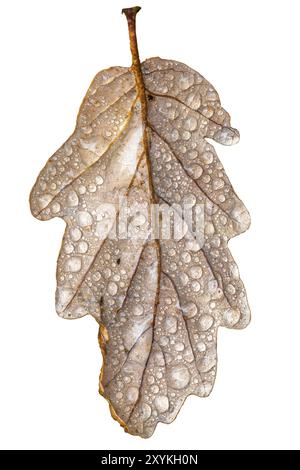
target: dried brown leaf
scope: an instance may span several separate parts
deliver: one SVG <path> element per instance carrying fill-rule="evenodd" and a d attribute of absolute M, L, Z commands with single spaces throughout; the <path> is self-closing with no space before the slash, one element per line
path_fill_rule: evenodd
<path fill-rule="evenodd" d="M 135 16 L 138 9 L 127 9 L 133 64 L 130 68 L 112 67 L 97 74 L 89 88 L 79 111 L 75 131 L 47 162 L 33 188 L 30 199 L 32 214 L 42 221 L 61 216 L 67 224 L 57 264 L 56 310 L 61 317 L 73 319 L 90 314 L 100 323 L 99 340 L 103 355 L 103 366 L 100 378 L 100 392 L 109 402 L 112 414 L 130 433 L 146 437 L 151 436 L 158 422 L 168 423 L 173 421 L 188 395 L 209 396 L 215 380 L 217 355 L 216 347 L 218 327 L 243 328 L 249 323 L 250 315 L 246 295 L 237 267 L 227 246 L 229 239 L 249 228 L 250 219 L 247 210 L 235 193 L 208 138 L 225 145 L 237 143 L 239 132 L 231 127 L 229 115 L 221 106 L 217 92 L 201 75 L 182 63 L 153 57 L 139 64 L 135 32 Z M 117 213 L 111 212 L 111 206 L 126 198 L 127 206 L 158 204 L 167 208 L 174 203 L 203 206 L 204 210 L 204 231 L 201 244 L 188 223 L 185 236 L 179 239 L 164 237 L 162 230 L 159 239 L 150 239 L 144 214 L 133 215 L 133 230 L 140 229 L 140 237 L 109 236 L 117 229 Z"/>

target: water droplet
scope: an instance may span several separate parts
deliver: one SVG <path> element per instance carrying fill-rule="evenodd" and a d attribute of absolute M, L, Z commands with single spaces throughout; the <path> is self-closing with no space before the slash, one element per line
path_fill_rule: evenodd
<path fill-rule="evenodd" d="M 199 344 L 198 342 L 196 346 L 197 348 L 197 349 L 200 353 L 205 352 L 206 348 L 206 346 L 204 342 L 199 342 Z"/>
<path fill-rule="evenodd" d="M 160 395 L 155 398 L 154 403 L 156 408 L 159 413 L 163 413 L 167 411 L 169 408 L 169 401 L 168 397 L 164 395 Z"/>
<path fill-rule="evenodd" d="M 224 180 L 221 179 L 221 178 L 217 178 L 213 180 L 213 189 L 216 190 L 221 189 L 224 185 Z"/>
<path fill-rule="evenodd" d="M 191 284 L 192 290 L 195 292 L 199 292 L 201 287 L 198 281 L 193 281 Z"/>
<path fill-rule="evenodd" d="M 118 289 L 118 288 L 117 284 L 113 282 L 109 282 L 108 287 L 108 291 L 110 295 L 115 295 L 117 293 Z"/>
<path fill-rule="evenodd" d="M 186 273 L 182 272 L 179 276 L 180 280 L 182 285 L 185 286 L 188 284 L 189 280 L 189 278 Z"/>
<path fill-rule="evenodd" d="M 184 263 L 188 264 L 191 260 L 191 256 L 188 252 L 184 252 L 181 254 L 181 258 Z"/>
<path fill-rule="evenodd" d="M 210 235 L 214 234 L 215 230 L 214 225 L 211 223 L 207 223 L 205 226 L 204 230 L 206 235 Z"/>
<path fill-rule="evenodd" d="M 51 211 L 54 215 L 55 214 L 59 213 L 61 208 L 60 204 L 57 202 L 55 202 L 52 204 Z"/>
<path fill-rule="evenodd" d="M 196 164 L 195 164 L 193 165 L 192 165 L 187 168 L 187 173 L 188 171 L 189 175 L 195 179 L 199 179 L 203 172 L 203 171 L 202 167 L 200 165 Z"/>
<path fill-rule="evenodd" d="M 224 312 L 223 318 L 226 325 L 227 326 L 231 327 L 237 324 L 240 319 L 240 312 L 236 309 L 229 309 Z"/>
<path fill-rule="evenodd" d="M 235 287 L 231 284 L 228 284 L 226 288 L 226 292 L 230 294 L 230 295 L 234 295 L 236 290 L 235 291 Z"/>
<path fill-rule="evenodd" d="M 172 142 L 176 142 L 177 141 L 179 137 L 179 133 L 177 129 L 174 129 L 171 134 L 170 137 L 170 138 Z"/>
<path fill-rule="evenodd" d="M 183 204 L 193 206 L 196 204 L 197 200 L 196 196 L 193 194 L 187 194 L 189 195 L 185 195 L 183 199 Z"/>
<path fill-rule="evenodd" d="M 81 239 L 82 233 L 80 229 L 76 227 L 70 229 L 70 236 L 73 241 L 77 241 Z"/>
<path fill-rule="evenodd" d="M 191 276 L 193 279 L 197 279 L 201 278 L 202 274 L 202 268 L 199 266 L 192 266 L 189 271 Z"/>
<path fill-rule="evenodd" d="M 214 113 L 214 109 L 210 106 L 205 106 L 207 107 L 203 107 L 201 113 L 202 111 L 202 115 L 203 113 L 205 117 L 210 118 L 212 117 Z"/>
<path fill-rule="evenodd" d="M 202 161 L 206 164 L 211 164 L 213 161 L 213 153 L 209 151 L 202 153 L 201 156 L 200 155 Z"/>
<path fill-rule="evenodd" d="M 132 310 L 133 314 L 133 315 L 138 316 L 142 315 L 144 311 L 144 310 L 143 306 L 139 304 L 135 304 L 137 305 L 134 305 Z"/>
<path fill-rule="evenodd" d="M 185 317 L 189 319 L 189 318 L 193 318 L 197 313 L 198 310 L 196 304 L 192 302 L 190 302 L 182 306 L 182 311 Z"/>
<path fill-rule="evenodd" d="M 177 343 L 175 345 L 175 350 L 179 352 L 183 351 L 185 348 L 184 344 L 181 342 Z"/>
<path fill-rule="evenodd" d="M 178 78 L 178 85 L 182 91 L 186 90 L 192 86 L 194 82 L 194 78 L 193 75 L 189 74 L 180 74 Z"/>
<path fill-rule="evenodd" d="M 191 135 L 192 134 L 188 131 L 184 131 L 182 134 L 182 139 L 187 141 L 188 140 L 190 139 Z"/>
<path fill-rule="evenodd" d="M 225 215 L 221 215 L 220 217 L 220 221 L 224 226 L 226 225 L 228 220 L 226 216 Z"/>
<path fill-rule="evenodd" d="M 192 116 L 185 120 L 185 121 L 183 126 L 185 130 L 192 131 L 194 131 L 197 127 L 197 119 L 194 117 Z"/>
<path fill-rule="evenodd" d="M 82 185 L 80 185 L 78 189 L 79 194 L 83 195 L 83 193 L 84 195 L 86 191 L 86 187 Z"/>
<path fill-rule="evenodd" d="M 72 257 L 68 259 L 67 259 L 65 263 L 65 270 L 69 272 L 76 272 L 80 271 L 81 267 L 81 258 L 79 257 Z"/>
<path fill-rule="evenodd" d="M 85 211 L 79 211 L 77 214 L 77 220 L 80 226 L 84 227 L 87 226 L 91 225 L 93 223 L 93 219 L 91 214 L 89 212 Z"/>
<path fill-rule="evenodd" d="M 173 262 L 173 263 L 170 264 L 170 270 L 172 271 L 176 271 L 177 267 L 177 264 Z"/>
<path fill-rule="evenodd" d="M 86 253 L 88 250 L 88 243 L 85 241 L 80 241 L 78 245 L 77 249 L 79 253 Z"/>
<path fill-rule="evenodd" d="M 155 381 L 155 377 L 153 375 L 149 375 L 147 379 L 147 381 L 150 385 L 154 383 Z"/>
<path fill-rule="evenodd" d="M 64 245 L 64 249 L 65 253 L 69 254 L 73 252 L 74 251 L 74 247 L 71 243 L 67 243 Z"/>
<path fill-rule="evenodd" d="M 217 290 L 218 286 L 218 282 L 216 280 L 212 280 L 208 282 L 208 289 L 209 293 L 215 293 Z"/>
<path fill-rule="evenodd" d="M 190 380 L 190 374 L 188 368 L 183 364 L 179 364 L 171 367 L 167 372 L 167 381 L 170 387 L 179 390 L 183 389 L 189 384 Z"/>
<path fill-rule="evenodd" d="M 198 153 L 196 150 L 190 150 L 188 153 L 188 157 L 190 160 L 194 160 L 196 157 L 197 159 Z"/>
<path fill-rule="evenodd" d="M 111 276 L 111 272 L 110 268 L 105 268 L 103 272 L 104 277 L 107 279 Z"/>
<path fill-rule="evenodd" d="M 77 206 L 79 202 L 79 201 L 78 197 L 75 191 L 70 191 L 68 194 L 67 198 L 67 202 L 68 206 L 72 206 L 70 207 Z"/>
<path fill-rule="evenodd" d="M 206 331 L 213 325 L 214 321 L 213 317 L 209 315 L 205 314 L 203 315 L 201 315 L 199 322 L 200 328 L 202 331 Z"/>
<path fill-rule="evenodd" d="M 95 180 L 97 185 L 102 185 L 104 181 L 102 177 L 99 175 L 97 176 L 96 176 Z"/>
<path fill-rule="evenodd" d="M 96 271 L 92 276 L 94 281 L 99 281 L 101 279 L 101 275 L 99 271 Z"/>
<path fill-rule="evenodd" d="M 128 387 L 127 391 L 126 392 L 126 401 L 129 403 L 135 403 L 137 401 L 139 394 L 138 388 L 134 387 Z"/>

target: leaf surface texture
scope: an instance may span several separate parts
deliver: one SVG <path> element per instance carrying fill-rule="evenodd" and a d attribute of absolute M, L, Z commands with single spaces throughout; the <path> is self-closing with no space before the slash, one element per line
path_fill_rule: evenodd
<path fill-rule="evenodd" d="M 103 355 L 103 366 L 100 378 L 100 391 L 109 402 L 112 414 L 130 433 L 146 437 L 151 436 L 158 422 L 169 423 L 175 418 L 187 396 L 193 394 L 203 397 L 210 395 L 216 375 L 218 327 L 243 328 L 249 323 L 250 315 L 245 290 L 237 267 L 227 246 L 229 239 L 245 231 L 250 223 L 249 213 L 235 193 L 211 142 L 230 145 L 239 141 L 238 131 L 230 126 L 230 116 L 222 107 L 216 90 L 201 75 L 182 63 L 153 57 L 141 64 L 148 115 L 143 114 L 142 98 L 132 68 L 113 67 L 97 74 L 89 88 L 79 111 L 75 131 L 48 161 L 39 176 L 32 191 L 30 201 L 33 215 L 43 221 L 59 216 L 67 223 L 57 264 L 56 310 L 61 317 L 72 319 L 91 314 L 99 324 L 99 340 Z M 119 204 L 121 199 L 130 206 L 155 203 L 166 208 L 176 204 L 203 205 L 204 223 L 201 245 L 188 225 L 182 239 L 150 239 L 144 214 L 132 215 L 132 231 L 140 231 L 140 237 L 109 237 L 117 228 L 117 213 L 111 213 L 111 204 Z"/>

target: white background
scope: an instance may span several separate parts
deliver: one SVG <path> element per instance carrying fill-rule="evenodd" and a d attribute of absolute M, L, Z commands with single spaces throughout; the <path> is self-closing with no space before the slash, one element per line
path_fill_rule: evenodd
<path fill-rule="evenodd" d="M 198 70 L 217 88 L 224 106 L 232 115 L 232 124 L 241 131 L 241 143 L 232 147 L 214 145 L 238 194 L 252 213 L 252 225 L 249 231 L 231 241 L 231 248 L 246 286 L 253 317 L 249 328 L 240 331 L 222 329 L 219 334 L 219 359 L 216 386 L 208 399 L 189 397 L 175 422 L 168 426 L 160 424 L 152 438 L 145 440 L 126 434 L 110 416 L 106 401 L 97 392 L 101 358 L 97 342 L 97 324 L 92 318 L 70 321 L 59 319 L 54 310 L 55 266 L 64 226 L 60 219 L 42 223 L 34 219 L 29 212 L 28 195 L 38 173 L 48 158 L 72 132 L 78 108 L 92 78 L 100 70 L 112 65 L 131 65 L 125 17 L 120 14 L 121 7 L 133 6 L 122 0 L 64 0 L 11 0 L 1 3 L 0 22 L 1 46 L 1 156 L 0 265 L 1 269 L 0 390 L 0 444 L 2 448 L 27 449 L 299 449 L 300 391 L 299 362 L 300 313 L 299 308 L 299 194 L 300 180 L 299 11 L 299 1 L 181 0 L 157 0 L 139 1 L 143 8 L 138 17 L 138 32 L 141 58 L 158 56 L 179 60 Z"/>

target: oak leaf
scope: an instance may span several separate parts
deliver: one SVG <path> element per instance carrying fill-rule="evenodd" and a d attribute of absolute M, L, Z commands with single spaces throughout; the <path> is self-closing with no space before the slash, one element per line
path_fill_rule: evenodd
<path fill-rule="evenodd" d="M 33 215 L 43 221 L 59 216 L 66 221 L 66 227 L 57 264 L 56 310 L 61 317 L 71 319 L 90 314 L 99 322 L 99 340 L 103 356 L 103 365 L 100 377 L 100 393 L 108 400 L 112 414 L 130 433 L 144 437 L 151 436 L 158 422 L 170 423 L 175 418 L 187 396 L 193 394 L 203 397 L 210 395 L 215 379 L 217 356 L 217 327 L 242 328 L 248 324 L 250 316 L 246 295 L 237 267 L 227 246 L 229 239 L 249 228 L 250 219 L 247 210 L 235 193 L 209 139 L 229 146 L 239 140 L 238 131 L 230 126 L 230 116 L 221 106 L 217 91 L 199 73 L 177 61 L 152 58 L 140 64 L 135 34 L 135 17 L 139 7 L 124 10 L 128 21 L 133 64 L 130 68 L 112 67 L 97 74 L 90 86 L 79 111 L 75 131 L 47 162 L 32 189 L 30 202 Z M 175 238 L 164 236 L 164 226 L 160 230 L 158 238 L 150 237 L 147 216 L 150 206 L 171 207 L 175 202 L 178 206 L 203 207 L 204 226 L 200 238 L 186 222 L 184 236 Z M 125 237 L 117 224 L 118 216 L 125 202 L 131 226 Z M 174 209 L 171 219 L 172 230 L 183 215 Z M 133 212 L 135 204 L 146 209 L 146 214 Z"/>

